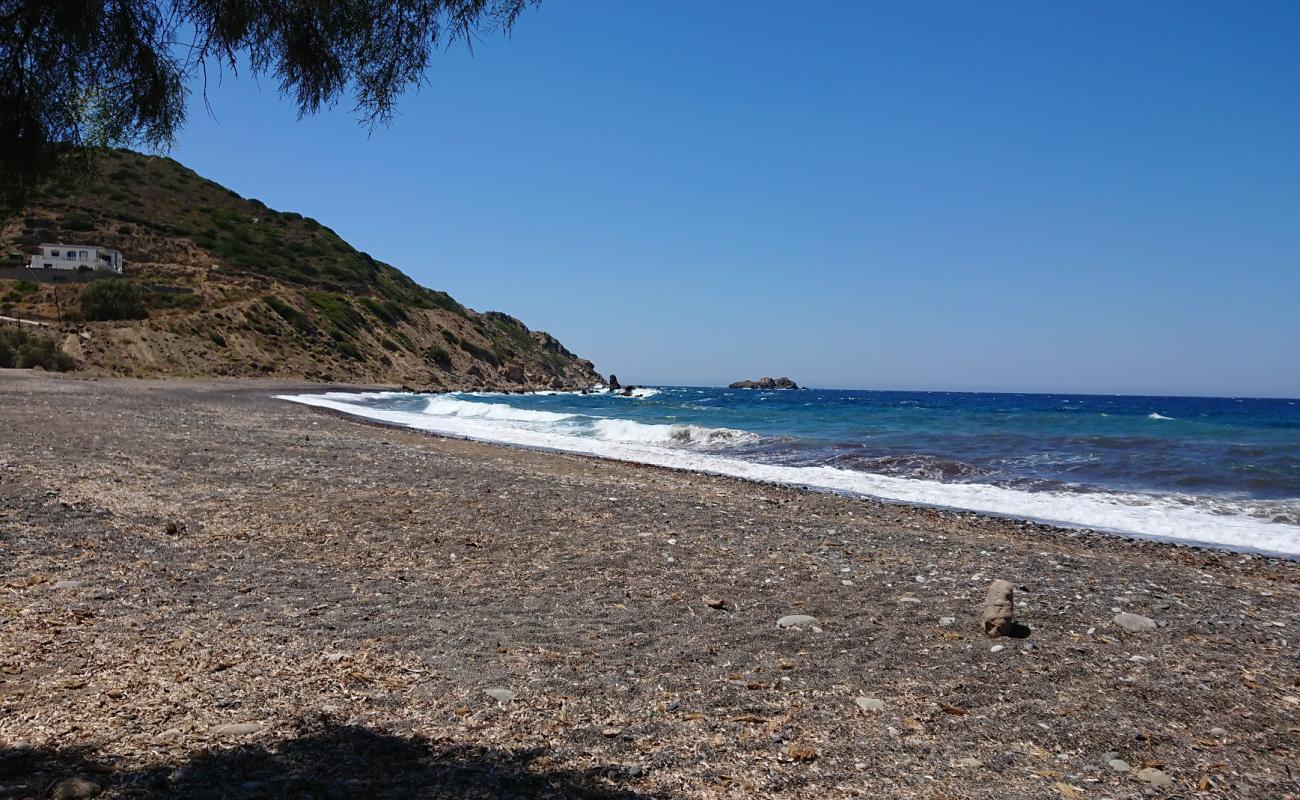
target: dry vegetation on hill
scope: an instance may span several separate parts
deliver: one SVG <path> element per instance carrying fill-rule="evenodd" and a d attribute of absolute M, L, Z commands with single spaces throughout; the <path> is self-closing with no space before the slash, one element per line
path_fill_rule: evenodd
<path fill-rule="evenodd" d="M 588 361 L 581 360 L 546 333 L 534 331 L 507 314 L 468 310 L 447 294 L 419 286 L 399 270 L 358 251 L 325 226 L 300 214 L 276 211 L 199 176 L 172 160 L 115 150 L 102 160 L 99 174 L 83 188 L 43 198 L 0 230 L 0 245 L 15 264 L 47 242 L 91 243 L 121 249 L 129 265 L 125 279 L 138 287 L 150 315 L 146 321 L 87 322 L 77 301 L 86 284 L 41 284 L 18 280 L 0 280 L 0 314 L 46 321 L 81 368 L 102 373 L 137 376 L 270 375 L 374 383 L 402 383 L 431 388 L 585 386 L 599 379 Z"/>

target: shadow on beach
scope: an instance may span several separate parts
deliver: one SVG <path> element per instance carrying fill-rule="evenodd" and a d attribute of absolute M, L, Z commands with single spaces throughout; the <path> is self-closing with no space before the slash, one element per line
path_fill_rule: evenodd
<path fill-rule="evenodd" d="M 0 750 L 0 798 L 99 797 L 94 787 L 64 783 L 72 778 L 96 784 L 105 796 L 137 798 L 282 798 L 325 800 L 360 798 L 584 798 L 588 800 L 640 800 L 655 797 L 618 786 L 631 778 L 625 766 L 614 766 L 577 772 L 546 769 L 542 750 L 508 751 L 392 735 L 360 726 L 327 722 L 311 726 L 293 737 L 198 753 L 188 760 L 159 762 L 137 769 L 118 769 L 111 757 L 85 748 Z"/>

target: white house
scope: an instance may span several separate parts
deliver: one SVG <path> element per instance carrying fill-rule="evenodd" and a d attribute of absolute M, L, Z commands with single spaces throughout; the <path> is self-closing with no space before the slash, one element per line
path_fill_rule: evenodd
<path fill-rule="evenodd" d="M 29 269 L 46 269 L 77 270 L 83 267 L 93 270 L 122 273 L 124 262 L 120 251 L 92 245 L 62 244 L 41 244 L 41 254 L 32 256 Z"/>

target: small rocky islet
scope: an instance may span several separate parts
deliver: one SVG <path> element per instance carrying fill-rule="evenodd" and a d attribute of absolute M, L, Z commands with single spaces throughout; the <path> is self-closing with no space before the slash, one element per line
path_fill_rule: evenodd
<path fill-rule="evenodd" d="M 733 382 L 727 386 L 731 389 L 786 390 L 797 390 L 802 388 L 792 379 L 783 376 L 778 378 L 764 377 L 754 380 L 744 380 Z"/>

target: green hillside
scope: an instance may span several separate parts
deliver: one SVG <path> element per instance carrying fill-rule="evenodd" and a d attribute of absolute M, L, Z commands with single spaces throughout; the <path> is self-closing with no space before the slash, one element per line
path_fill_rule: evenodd
<path fill-rule="evenodd" d="M 589 363 L 577 358 L 554 339 L 503 313 L 470 311 L 445 293 L 421 287 L 400 271 L 354 248 L 329 228 L 300 214 L 275 210 L 202 177 L 171 159 L 114 150 L 103 157 L 94 179 L 77 188 L 49 193 L 0 230 L 0 245 L 17 261 L 46 243 L 85 243 L 121 249 L 127 262 L 126 282 L 134 285 L 149 314 L 145 321 L 90 321 L 77 299 L 85 284 L 31 286 L 0 280 L 0 313 L 51 322 L 64 335 L 77 334 L 65 344 L 82 368 L 125 374 L 263 374 L 451 386 L 586 386 L 598 379 Z"/>

